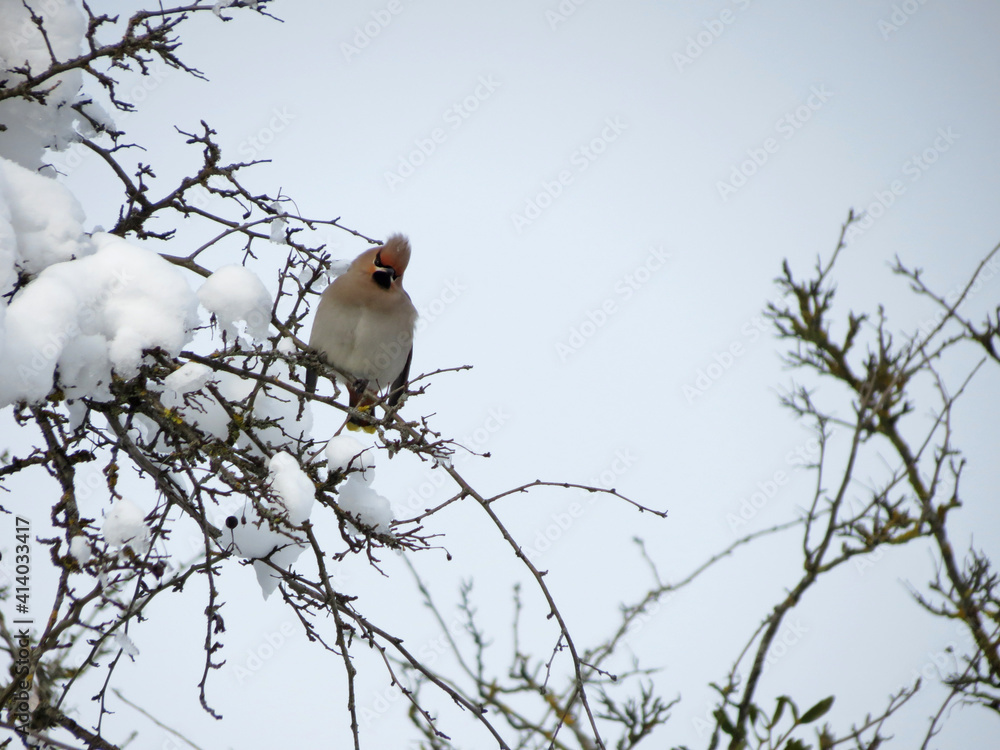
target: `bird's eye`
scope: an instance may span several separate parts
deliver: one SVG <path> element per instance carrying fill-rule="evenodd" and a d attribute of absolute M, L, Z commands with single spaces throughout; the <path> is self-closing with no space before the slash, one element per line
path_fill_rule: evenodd
<path fill-rule="evenodd" d="M 381 252 L 380 251 L 376 254 L 375 258 L 374 263 L 377 267 L 385 267 L 382 262 L 381 259 Z"/>

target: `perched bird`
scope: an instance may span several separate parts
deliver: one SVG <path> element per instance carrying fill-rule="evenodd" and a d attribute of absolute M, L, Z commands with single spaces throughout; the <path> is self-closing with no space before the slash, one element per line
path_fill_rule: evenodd
<path fill-rule="evenodd" d="M 361 253 L 343 274 L 337 277 L 322 294 L 312 328 L 309 344 L 327 363 L 350 378 L 345 384 L 349 394 L 349 405 L 363 411 L 369 410 L 378 400 L 380 392 L 389 387 L 388 406 L 395 406 L 404 392 L 412 357 L 412 341 L 417 312 L 402 285 L 402 278 L 409 262 L 411 250 L 407 237 L 394 233 L 384 244 Z M 315 392 L 317 372 L 309 367 L 306 377 L 306 391 Z M 375 428 L 348 418 L 347 429 L 373 432 Z"/>

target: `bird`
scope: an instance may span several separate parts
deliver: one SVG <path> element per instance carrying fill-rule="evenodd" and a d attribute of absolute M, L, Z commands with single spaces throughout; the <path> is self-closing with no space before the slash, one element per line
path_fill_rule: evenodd
<path fill-rule="evenodd" d="M 348 268 L 325 289 L 318 305 L 308 345 L 328 364 L 338 370 L 349 394 L 349 406 L 367 413 L 378 400 L 380 392 L 388 387 L 387 407 L 395 407 L 405 391 L 413 354 L 412 340 L 418 313 L 401 282 L 410 259 L 411 249 L 408 239 L 402 234 L 393 234 L 381 245 L 364 251 L 353 260 Z M 349 430 L 375 431 L 374 425 L 360 423 L 353 414 L 345 423 Z M 312 366 L 306 371 L 306 392 L 315 393 L 318 373 Z"/>

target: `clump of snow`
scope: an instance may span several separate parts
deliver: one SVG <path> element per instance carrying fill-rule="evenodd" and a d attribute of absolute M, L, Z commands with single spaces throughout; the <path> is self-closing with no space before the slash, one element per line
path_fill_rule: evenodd
<path fill-rule="evenodd" d="M 288 513 L 288 518 L 291 523 L 297 525 L 308 519 L 314 502 L 315 487 L 311 479 L 303 472 L 296 459 L 288 453 L 280 452 L 271 457 L 268 467 L 272 486 Z"/>
<path fill-rule="evenodd" d="M 69 418 L 68 428 L 72 431 L 76 431 L 84 422 L 89 412 L 89 407 L 83 401 L 77 400 L 67 400 L 65 403 Z"/>
<path fill-rule="evenodd" d="M 328 467 L 331 472 L 337 472 L 346 473 L 350 470 L 360 472 L 361 477 L 365 482 L 370 483 L 374 476 L 374 459 L 371 453 L 371 448 L 367 448 L 351 435 L 336 435 L 328 442 L 324 450 L 328 463 Z"/>
<path fill-rule="evenodd" d="M 329 277 L 332 278 L 342 275 L 349 269 L 352 259 L 341 259 L 337 260 L 331 260 L 329 270 Z"/>
<path fill-rule="evenodd" d="M 214 314 L 224 333 L 231 339 L 237 335 L 236 322 L 245 321 L 247 334 L 259 341 L 267 338 L 272 306 L 272 297 L 257 275 L 242 265 L 234 264 L 221 267 L 208 278 L 198 291 L 198 298 L 204 308 Z"/>
<path fill-rule="evenodd" d="M 388 533 L 393 517 L 390 502 L 370 487 L 368 483 L 358 474 L 353 474 L 339 487 L 338 505 L 345 511 L 362 523 L 380 533 Z"/>
<path fill-rule="evenodd" d="M 285 569 L 294 562 L 305 548 L 300 536 L 286 526 L 275 528 L 257 512 L 253 506 L 248 506 L 245 512 L 246 523 L 241 523 L 232 531 L 234 543 L 242 556 L 249 558 L 268 558 L 272 563 L 280 568 Z M 297 526 L 309 518 L 314 502 L 315 488 L 311 480 L 302 470 L 295 458 L 281 451 L 271 458 L 268 466 L 272 488 L 276 496 L 262 501 L 266 510 L 284 517 L 290 525 Z M 264 598 L 268 598 L 276 587 L 279 579 L 273 567 L 257 559 L 254 566 Z"/>
<path fill-rule="evenodd" d="M 205 384 L 195 385 L 203 371 L 195 369 L 182 373 L 193 364 L 189 363 L 164 379 L 166 388 L 161 395 L 161 401 L 166 408 L 173 408 L 182 419 L 217 439 L 224 440 L 228 438 L 231 420 L 228 413 L 211 393 L 189 395 Z M 312 412 L 307 408 L 299 418 L 297 400 L 279 388 L 263 385 L 253 399 L 252 418 L 268 422 L 267 426 L 254 426 L 255 434 L 261 441 L 274 447 L 280 447 L 307 438 L 312 428 Z M 210 372 L 210 378 L 221 397 L 238 405 L 247 403 L 258 383 L 251 378 L 223 371 Z M 257 456 L 261 451 L 242 430 L 236 444 L 238 448 L 247 448 Z M 271 366 L 269 373 L 283 381 L 289 378 L 288 366 Z M 165 443 L 158 443 L 152 449 L 166 451 L 172 449 Z M 147 437 L 151 438 L 158 431 L 153 427 Z"/>
<path fill-rule="evenodd" d="M 91 558 L 92 552 L 90 544 L 86 537 L 82 535 L 73 536 L 70 542 L 70 553 L 77 561 L 81 566 L 86 564 Z"/>
<path fill-rule="evenodd" d="M 25 74 L 10 71 L 15 67 L 28 67 L 33 76 L 48 70 L 53 61 L 52 54 L 61 62 L 77 57 L 82 53 L 82 44 L 87 24 L 82 12 L 75 0 L 47 0 L 30 3 L 36 14 L 40 16 L 46 33 L 44 37 L 32 20 L 26 3 L 9 1 L 0 3 L 0 76 L 8 89 L 26 81 Z M 0 155 L 13 160 L 33 170 L 41 167 L 45 148 L 65 149 L 74 138 L 76 123 L 86 128 L 85 121 L 71 105 L 86 99 L 81 93 L 82 71 L 73 69 L 47 79 L 34 90 L 50 90 L 43 103 L 22 98 L 12 98 L 0 102 L 0 120 L 7 128 L 0 132 Z"/>
<path fill-rule="evenodd" d="M 10 295 L 20 280 L 21 286 L 6 307 L 0 307 L 0 370 L 6 376 L 0 380 L 0 407 L 23 399 L 33 403 L 44 399 L 53 386 L 56 372 L 68 398 L 106 396 L 112 369 L 125 378 L 135 375 L 144 349 L 159 346 L 174 354 L 189 340 L 191 329 L 197 325 L 197 303 L 181 272 L 154 252 L 133 246 L 118 237 L 101 233 L 89 237 L 83 230 L 84 213 L 75 198 L 60 184 L 0 157 L 0 294 Z"/>
<path fill-rule="evenodd" d="M 285 232 L 287 226 L 286 215 L 282 210 L 281 205 L 279 201 L 273 201 L 268 207 L 277 213 L 277 217 L 270 222 L 270 241 L 277 244 L 287 244 L 287 238 Z"/>
<path fill-rule="evenodd" d="M 219 0 L 212 6 L 212 11 L 218 18 L 223 18 L 222 14 L 223 10 L 229 7 L 233 4 L 234 0 Z"/>
<path fill-rule="evenodd" d="M 337 504 L 345 511 L 360 522 L 380 533 L 388 533 L 393 516 L 390 502 L 370 486 L 374 478 L 375 461 L 370 448 L 366 448 L 361 442 L 349 435 L 335 435 L 327 444 L 324 450 L 330 472 L 350 472 L 347 479 L 339 486 Z M 349 523 L 350 531 L 357 533 L 356 527 Z"/>
<path fill-rule="evenodd" d="M 79 203 L 69 190 L 54 180 L 43 176 L 0 157 L 0 294 L 6 294 L 13 288 L 18 272 L 32 276 L 54 263 L 91 254 L 94 250 L 83 230 L 84 213 Z"/>
<path fill-rule="evenodd" d="M 287 225 L 287 221 L 282 217 L 278 217 L 270 222 L 270 242 L 277 244 L 287 244 L 287 238 L 285 232 Z"/>
<path fill-rule="evenodd" d="M 178 269 L 155 253 L 132 245 L 117 236 L 102 233 L 93 235 L 94 254 L 47 266 L 17 294 L 7 308 L 3 323 L 0 366 L 7 375 L 0 384 L 0 407 L 22 399 L 32 402 L 43 400 L 52 388 L 57 370 L 60 384 L 69 398 L 105 396 L 112 369 L 124 379 L 136 375 L 145 349 L 160 347 L 175 356 L 190 339 L 190 332 L 198 322 L 195 296 Z"/>
<path fill-rule="evenodd" d="M 327 444 L 324 450 L 330 472 L 351 472 L 346 481 L 341 484 L 338 491 L 338 505 L 361 523 L 381 533 L 388 533 L 393 517 L 390 502 L 370 487 L 374 477 L 375 461 L 370 449 L 350 435 L 336 435 Z M 351 531 L 356 533 L 357 529 L 350 524 Z"/>
<path fill-rule="evenodd" d="M 200 389 L 213 377 L 213 370 L 206 365 L 195 362 L 189 362 L 173 372 L 164 379 L 163 385 L 181 395 Z"/>
<path fill-rule="evenodd" d="M 120 631 L 115 634 L 113 640 L 116 646 L 122 650 L 125 654 L 131 658 L 133 658 L 139 655 L 139 650 L 129 636 L 123 632 Z"/>
<path fill-rule="evenodd" d="M 132 502 L 124 497 L 118 499 L 107 514 L 103 527 L 103 535 L 109 546 L 121 548 L 129 547 L 132 551 L 138 555 L 145 553 L 149 545 L 150 531 L 144 521 L 144 513 Z"/>

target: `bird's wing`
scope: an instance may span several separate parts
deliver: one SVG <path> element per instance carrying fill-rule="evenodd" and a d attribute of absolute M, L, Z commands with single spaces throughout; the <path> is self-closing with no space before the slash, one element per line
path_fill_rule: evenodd
<path fill-rule="evenodd" d="M 402 370 L 391 386 L 388 401 L 389 406 L 395 406 L 399 401 L 405 391 L 412 359 L 413 349 L 411 345 L 406 361 Z"/>

